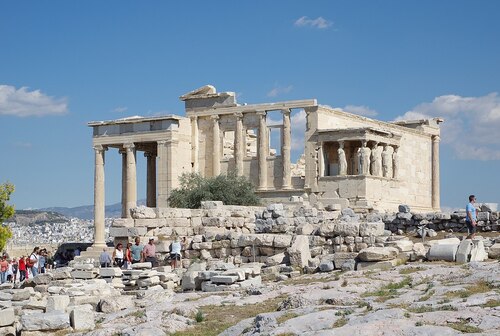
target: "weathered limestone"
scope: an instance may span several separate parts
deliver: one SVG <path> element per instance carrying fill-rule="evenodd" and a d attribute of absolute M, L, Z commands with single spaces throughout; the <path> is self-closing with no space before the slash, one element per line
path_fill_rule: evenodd
<path fill-rule="evenodd" d="M 62 329 L 70 327 L 69 315 L 65 313 L 57 311 L 47 313 L 34 313 L 21 316 L 21 322 L 23 330 L 30 331 L 45 331 Z"/>
<path fill-rule="evenodd" d="M 309 246 L 309 240 L 307 236 L 301 235 L 297 235 L 291 247 L 287 249 L 287 253 L 290 259 L 290 264 L 293 266 L 297 266 L 302 268 L 308 265 L 308 262 L 311 257 Z"/>
<path fill-rule="evenodd" d="M 70 323 L 72 328 L 76 331 L 80 331 L 93 330 L 95 327 L 95 314 L 92 306 L 88 304 L 86 305 L 78 306 L 73 308 L 70 313 Z"/>
<path fill-rule="evenodd" d="M 369 262 L 376 261 L 383 261 L 395 259 L 399 253 L 397 249 L 392 247 L 371 247 L 364 249 L 359 252 L 358 257 L 361 261 Z"/>
<path fill-rule="evenodd" d="M 464 240 L 460 242 L 457 252 L 456 257 L 456 262 L 459 263 L 466 263 L 469 261 L 470 255 L 473 245 L 472 240 L 468 239 L 464 239 Z"/>

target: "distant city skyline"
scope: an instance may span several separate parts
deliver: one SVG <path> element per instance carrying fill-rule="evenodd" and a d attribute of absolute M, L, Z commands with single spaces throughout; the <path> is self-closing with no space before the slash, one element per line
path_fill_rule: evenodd
<path fill-rule="evenodd" d="M 476 194 L 479 202 L 500 202 L 500 104 L 499 19 L 500 3 L 496 1 L 460 1 L 380 2 L 303 1 L 188 3 L 114 1 L 77 3 L 64 1 L 41 3 L 34 1 L 0 3 L 0 129 L 3 159 L 0 165 L 0 183 L 10 181 L 17 187 L 11 201 L 18 208 L 71 207 L 93 204 L 93 170 L 92 129 L 86 126 L 89 121 L 117 119 L 137 115 L 183 114 L 183 104 L 177 97 L 205 84 L 212 84 L 220 91 L 236 91 L 239 103 L 257 103 L 314 98 L 321 104 L 338 107 L 350 112 L 385 121 L 442 117 L 441 152 L 441 204 L 443 208 L 464 207 L 469 194 Z M 118 203 L 121 196 L 121 159 L 116 150 L 106 152 L 106 204 Z M 305 116 L 302 111 L 294 111 L 292 116 L 293 162 L 300 156 Z M 145 199 L 145 158 L 138 157 L 138 199 Z"/>

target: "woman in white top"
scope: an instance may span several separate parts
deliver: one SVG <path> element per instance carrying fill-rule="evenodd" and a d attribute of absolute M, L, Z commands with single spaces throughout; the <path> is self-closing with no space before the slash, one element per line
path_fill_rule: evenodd
<path fill-rule="evenodd" d="M 113 259 L 115 262 L 116 266 L 122 268 L 124 260 L 124 257 L 123 246 L 120 242 L 116 247 L 113 253 Z"/>
<path fill-rule="evenodd" d="M 179 236 L 176 236 L 174 242 L 171 243 L 170 250 L 170 264 L 173 269 L 177 269 L 177 261 L 181 261 L 181 256 L 182 244 L 179 240 Z"/>

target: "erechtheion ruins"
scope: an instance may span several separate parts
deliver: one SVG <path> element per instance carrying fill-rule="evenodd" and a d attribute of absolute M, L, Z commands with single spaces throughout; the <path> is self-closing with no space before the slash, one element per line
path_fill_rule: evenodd
<path fill-rule="evenodd" d="M 179 97 L 185 104 L 185 116 L 135 117 L 108 121 L 90 122 L 93 132 L 93 144 L 95 152 L 95 206 L 96 246 L 104 245 L 104 152 L 115 147 L 122 156 L 122 217 L 127 218 L 137 202 L 137 185 L 136 168 L 137 152 L 142 151 L 147 160 L 147 207 L 167 208 L 170 191 L 178 186 L 178 177 L 185 172 L 197 172 L 204 176 L 213 176 L 231 171 L 249 178 L 255 185 L 259 196 L 265 201 L 273 202 L 286 200 L 292 196 L 302 196 L 313 204 L 338 204 L 365 211 L 373 209 L 394 211 L 399 204 L 408 204 L 415 211 L 440 211 L 439 164 L 440 119 L 393 122 L 382 122 L 318 104 L 315 99 L 299 100 L 261 104 L 237 104 L 235 92 L 217 92 L 213 86 L 208 85 Z M 291 154 L 292 143 L 291 114 L 301 110 L 305 110 L 306 122 L 303 169 L 292 169 Z M 279 132 L 280 149 L 270 149 L 270 134 L 273 130 Z M 282 124 L 268 124 L 268 113 L 281 112 Z"/>

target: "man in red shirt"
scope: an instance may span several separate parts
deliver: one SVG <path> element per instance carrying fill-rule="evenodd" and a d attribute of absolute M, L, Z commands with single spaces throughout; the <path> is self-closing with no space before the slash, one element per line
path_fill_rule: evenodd
<path fill-rule="evenodd" d="M 19 277 L 19 281 L 22 282 L 25 280 L 26 276 L 26 271 L 25 256 L 23 255 L 19 260 L 19 272 L 20 276 Z"/>

